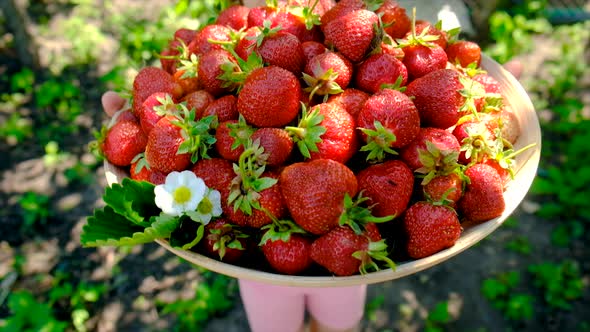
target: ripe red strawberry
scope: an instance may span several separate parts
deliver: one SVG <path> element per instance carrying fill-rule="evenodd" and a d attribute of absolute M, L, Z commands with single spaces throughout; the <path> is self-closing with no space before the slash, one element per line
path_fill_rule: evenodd
<path fill-rule="evenodd" d="M 156 123 L 168 112 L 176 112 L 176 106 L 170 95 L 164 92 L 158 92 L 151 95 L 144 101 L 139 117 L 140 122 L 143 132 L 148 135 Z"/>
<path fill-rule="evenodd" d="M 272 18 L 271 23 L 271 28 L 281 27 L 282 30 L 289 33 L 293 35 L 300 41 L 309 40 L 313 40 L 313 35 L 307 35 L 307 30 L 305 20 L 305 18 L 294 15 L 293 10 L 288 8 L 285 6 L 280 8 Z M 291 8 L 295 9 L 295 6 L 291 7 Z"/>
<path fill-rule="evenodd" d="M 323 103 L 313 106 L 310 110 L 304 109 L 303 115 L 297 127 L 287 127 L 287 131 L 290 132 L 302 155 L 313 160 L 318 159 L 331 159 L 345 164 L 354 154 L 357 150 L 358 144 L 355 127 L 355 121 L 352 117 L 340 104 L 334 103 Z"/>
<path fill-rule="evenodd" d="M 291 221 L 285 220 L 277 220 L 261 229 L 265 231 L 259 245 L 266 259 L 273 269 L 283 274 L 295 275 L 304 271 L 310 267 L 313 263 L 310 255 L 312 242 L 311 238 L 304 235 L 305 231 Z"/>
<path fill-rule="evenodd" d="M 237 55 L 243 60 L 247 60 L 250 54 L 253 52 L 260 34 L 261 36 L 261 30 L 258 26 L 254 26 L 249 28 L 243 33 L 241 37 L 237 42 L 234 50 Z"/>
<path fill-rule="evenodd" d="M 326 52 L 326 48 L 322 43 L 315 41 L 306 41 L 301 44 L 304 58 L 304 63 L 306 64 L 308 63 L 310 59 L 319 54 Z"/>
<path fill-rule="evenodd" d="M 404 162 L 397 160 L 390 160 L 382 163 L 369 166 L 358 173 L 357 178 L 359 190 L 363 192 L 363 196 L 369 198 L 368 203 L 373 206 L 372 209 L 373 214 L 378 217 L 392 216 L 399 217 L 406 209 L 411 198 L 414 184 L 414 176 L 412 172 Z"/>
<path fill-rule="evenodd" d="M 431 169 L 440 169 L 457 162 L 457 158 L 460 151 L 460 143 L 454 135 L 447 131 L 442 129 L 430 127 L 422 127 L 415 140 L 405 147 L 400 152 L 400 157 L 410 168 L 413 171 L 417 170 L 426 166 Z M 430 165 L 425 165 L 423 161 L 428 161 Z M 432 144 L 430 150 L 428 144 Z"/>
<path fill-rule="evenodd" d="M 416 107 L 410 98 L 404 94 L 396 90 L 388 89 L 383 89 L 370 97 L 365 103 L 357 119 L 358 125 L 362 133 L 361 137 L 367 144 L 361 148 L 361 151 L 369 151 L 367 159 L 370 160 L 382 161 L 385 157 L 385 153 L 394 154 L 398 153 L 391 149 L 397 148 L 401 148 L 411 143 L 417 136 L 420 130 L 420 118 Z"/>
<path fill-rule="evenodd" d="M 349 226 L 337 227 L 316 239 L 312 244 L 311 249 L 311 258 L 317 263 L 325 268 L 329 271 L 337 276 L 348 276 L 359 273 L 363 274 L 367 272 L 367 268 L 374 264 L 373 259 L 378 260 L 385 260 L 393 269 L 394 265 L 393 262 L 387 258 L 387 246 L 383 240 L 375 224 L 369 223 L 365 225 L 366 230 L 359 234 L 355 233 Z"/>
<path fill-rule="evenodd" d="M 363 0 L 342 0 L 338 2 L 337 1 L 336 5 L 327 10 L 320 18 L 321 22 L 321 26 L 322 30 L 325 29 L 326 25 L 333 20 L 345 15 L 351 12 L 361 9 L 365 9 L 365 4 Z"/>
<path fill-rule="evenodd" d="M 413 101 L 419 112 L 422 126 L 446 129 L 455 125 L 461 116 L 468 113 L 469 109 L 466 105 L 468 101 L 470 93 L 460 79 L 460 75 L 457 71 L 450 69 L 440 69 L 432 72 L 426 75 L 416 79 L 409 83 L 405 92 L 408 96 L 413 97 Z"/>
<path fill-rule="evenodd" d="M 233 208 L 227 214 L 228 219 L 240 226 L 246 226 L 256 228 L 260 228 L 265 225 L 272 223 L 273 219 L 281 219 L 286 215 L 287 209 L 281 191 L 280 185 L 275 183 L 266 188 L 261 189 L 256 187 L 256 179 L 265 179 L 275 181 L 279 176 L 273 172 L 266 171 L 259 176 L 250 174 L 240 163 L 240 170 L 232 182 L 232 187 L 229 200 L 230 204 L 234 204 Z M 251 198 L 251 196 L 256 198 L 247 202 L 249 203 L 241 203 Z M 244 207 L 244 204 L 249 204 L 251 207 Z M 234 194 L 237 198 L 233 200 Z M 239 197 L 243 197 L 240 201 Z M 274 182 L 268 182 L 269 184 Z"/>
<path fill-rule="evenodd" d="M 230 66 L 235 65 L 237 69 L 237 62 L 233 56 L 228 52 L 224 50 L 216 50 L 218 49 L 205 53 L 200 57 L 198 71 L 198 76 L 203 88 L 204 89 L 211 94 L 216 97 L 223 95 L 236 88 L 234 85 L 219 78 L 224 72 L 223 66 Z"/>
<path fill-rule="evenodd" d="M 433 178 L 423 186 L 423 193 L 426 200 L 433 202 L 445 202 L 449 207 L 455 208 L 463 193 L 463 186 L 464 182 L 461 176 L 456 173 L 451 173 L 446 175 L 438 175 Z"/>
<path fill-rule="evenodd" d="M 406 12 L 405 8 L 401 7 L 395 0 L 385 0 L 381 5 L 375 12 L 382 15 L 381 20 L 383 23 L 385 32 L 392 38 L 399 39 L 403 37 L 410 31 L 411 27 L 411 21 Z"/>
<path fill-rule="evenodd" d="M 224 218 L 221 218 L 214 220 L 205 226 L 205 231 L 202 246 L 204 252 L 209 256 L 224 262 L 231 263 L 236 263 L 241 259 L 247 248 L 248 235 L 239 230 L 226 219 Z"/>
<path fill-rule="evenodd" d="M 260 6 L 258 7 L 254 7 L 250 9 L 248 16 L 248 28 L 255 27 L 262 27 L 265 21 L 272 21 L 277 12 L 277 8 L 273 7 L 265 6 Z"/>
<path fill-rule="evenodd" d="M 330 51 L 326 51 L 315 56 L 309 60 L 305 66 L 303 78 L 309 87 L 304 90 L 310 93 L 310 100 L 316 95 L 325 96 L 324 100 L 326 100 L 328 95 L 338 94 L 344 90 L 350 83 L 353 71 L 352 63 L 345 57 L 338 53 Z"/>
<path fill-rule="evenodd" d="M 258 36 L 259 40 L 257 43 L 256 51 L 261 57 L 266 64 L 281 67 L 295 74 L 299 75 L 305 65 L 303 51 L 300 40 L 294 35 L 284 30 L 276 29 L 270 29 L 267 24 L 262 31 L 262 33 Z"/>
<path fill-rule="evenodd" d="M 459 210 L 466 221 L 478 223 L 492 219 L 501 215 L 505 208 L 505 203 L 503 193 L 503 184 L 499 174 L 493 167 L 485 164 L 476 164 L 466 169 L 465 174 L 469 179 L 469 184 L 467 184 L 466 189 L 462 198 L 459 202 Z"/>
<path fill-rule="evenodd" d="M 211 43 L 211 41 L 216 41 L 227 42 L 232 40 L 231 34 L 232 30 L 230 27 L 225 26 L 217 24 L 210 24 L 203 27 L 196 35 L 193 39 L 188 46 L 189 52 L 191 54 L 196 54 L 197 56 L 201 56 L 213 50 L 223 50 L 222 46 L 219 44 Z"/>
<path fill-rule="evenodd" d="M 197 69 L 195 68 L 191 71 L 184 69 L 178 68 L 173 75 L 173 80 L 181 87 L 183 92 L 183 96 L 198 90 L 201 88 L 199 80 L 197 76 Z"/>
<path fill-rule="evenodd" d="M 182 129 L 173 123 L 179 120 L 175 116 L 169 115 L 159 120 L 155 125 L 150 132 L 145 149 L 145 153 L 146 159 L 151 168 L 157 171 L 167 174 L 173 171 L 182 171 L 189 167 L 191 160 L 191 153 L 183 153 L 179 154 L 178 150 L 180 146 L 185 140 L 181 133 Z"/>
<path fill-rule="evenodd" d="M 146 181 L 151 183 L 157 185 L 165 183 L 166 176 L 167 175 L 161 172 L 152 170 L 146 162 L 143 156 L 140 158 L 135 158 L 136 161 L 131 163 L 130 172 L 130 177 L 135 180 L 140 181 Z"/>
<path fill-rule="evenodd" d="M 475 63 L 476 67 L 479 67 L 481 60 L 481 49 L 477 43 L 470 41 L 460 40 L 453 43 L 447 45 L 445 52 L 447 53 L 448 61 L 454 64 L 458 64 L 464 68 L 473 63 Z"/>
<path fill-rule="evenodd" d="M 288 132 L 281 128 L 259 128 L 252 134 L 251 139 L 254 142 L 258 141 L 263 149 L 266 156 L 265 164 L 271 167 L 275 167 L 283 165 L 291 155 L 294 143 Z"/>
<path fill-rule="evenodd" d="M 108 161 L 114 165 L 119 166 L 129 166 L 134 158 L 145 149 L 147 142 L 147 137 L 143 132 L 139 123 L 135 120 L 118 121 L 110 128 L 103 128 L 101 135 L 102 137 L 98 139 L 100 149 Z"/>
<path fill-rule="evenodd" d="M 498 160 L 493 159 L 489 158 L 484 158 L 486 159 L 480 163 L 488 165 L 490 166 L 496 170 L 501 179 L 503 188 L 507 188 L 506 187 L 512 178 L 511 172 L 512 171 L 508 169 L 501 166 Z"/>
<path fill-rule="evenodd" d="M 404 216 L 404 227 L 407 237 L 407 252 L 410 257 L 416 259 L 427 257 L 449 247 L 453 246 L 460 236 L 462 231 L 461 225 L 456 213 L 452 208 L 442 205 L 438 205 L 423 201 L 414 204 L 408 208 Z"/>
<path fill-rule="evenodd" d="M 237 108 L 237 98 L 233 95 L 225 95 L 211 102 L 203 112 L 202 117 L 211 116 L 216 116 L 219 123 L 230 120 L 238 120 L 239 114 Z"/>
<path fill-rule="evenodd" d="M 215 24 L 226 26 L 231 28 L 237 31 L 241 29 L 246 28 L 248 24 L 248 15 L 250 11 L 250 8 L 240 5 L 233 5 L 221 11 L 217 17 Z"/>
<path fill-rule="evenodd" d="M 341 53 L 354 63 L 361 61 L 367 53 L 375 36 L 375 30 L 374 26 L 379 23 L 379 19 L 376 13 L 364 9 L 360 9 L 349 13 L 333 20 L 326 24 L 323 30 L 328 43 L 332 45 Z"/>
<path fill-rule="evenodd" d="M 358 66 L 355 75 L 355 83 L 357 88 L 372 94 L 377 92 L 385 86 L 392 86 L 396 85 L 399 87 L 406 85 L 408 78 L 408 72 L 404 64 L 394 56 L 386 53 L 379 53 L 370 56 Z"/>
<path fill-rule="evenodd" d="M 407 69 L 409 75 L 412 80 L 425 76 L 425 75 L 434 71 L 446 68 L 447 62 L 447 56 L 443 48 L 435 44 L 426 46 L 424 45 L 419 44 L 402 47 L 404 54 L 403 62 Z"/>
<path fill-rule="evenodd" d="M 327 103 L 338 103 L 356 120 L 364 104 L 370 95 L 363 91 L 353 88 L 346 88 L 342 93 L 335 95 L 330 96 Z"/>
<path fill-rule="evenodd" d="M 292 73 L 282 68 L 274 66 L 269 66 L 256 69 L 248 76 L 238 97 L 237 105 L 239 113 L 243 115 L 247 122 L 258 127 L 280 127 L 289 123 L 298 115 L 300 107 L 299 100 L 301 93 L 301 86 L 296 76 Z"/>
<path fill-rule="evenodd" d="M 175 101 L 181 97 L 183 92 L 182 87 L 175 82 L 170 74 L 162 69 L 154 67 L 144 67 L 139 71 L 134 80 L 132 93 L 133 97 L 133 101 L 132 110 L 135 115 L 139 116 L 143 102 L 152 94 L 158 92 L 164 92 L 170 94 Z"/>
<path fill-rule="evenodd" d="M 327 159 L 319 159 L 306 162 L 294 163 L 284 168 L 280 175 L 279 182 L 287 207 L 294 221 L 305 230 L 316 235 L 324 234 L 333 228 L 338 226 L 340 216 L 344 210 L 344 198 L 347 193 L 351 198 L 356 195 L 358 188 L 357 180 L 353 172 L 346 166 L 338 162 Z"/>
<path fill-rule="evenodd" d="M 195 118 L 200 120 L 203 116 L 203 113 L 209 104 L 216 99 L 210 93 L 205 90 L 199 90 L 188 94 L 184 96 L 182 100 L 184 102 L 186 102 L 186 107 L 190 110 L 195 110 Z"/>
<path fill-rule="evenodd" d="M 234 128 L 238 127 L 238 120 L 229 120 L 220 123 L 216 130 L 215 136 L 216 140 L 215 145 L 215 149 L 221 157 L 227 160 L 237 162 L 240 156 L 244 151 L 244 145 L 242 144 L 243 140 L 237 139 L 235 138 L 241 134 L 237 130 L 233 131 L 231 125 Z M 246 141 L 251 134 L 247 134 Z"/>
<path fill-rule="evenodd" d="M 211 158 L 209 159 L 203 159 L 199 160 L 193 165 L 191 169 L 198 177 L 202 179 L 209 188 L 219 191 L 221 195 L 221 203 L 224 215 L 226 216 L 233 208 L 227 204 L 230 191 L 231 183 L 235 176 L 232 163 L 230 161 L 220 158 Z"/>

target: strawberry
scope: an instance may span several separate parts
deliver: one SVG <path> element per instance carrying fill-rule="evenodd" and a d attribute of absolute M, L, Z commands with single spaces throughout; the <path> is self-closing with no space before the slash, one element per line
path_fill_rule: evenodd
<path fill-rule="evenodd" d="M 361 9 L 349 13 L 333 20 L 326 24 L 323 30 L 327 41 L 337 49 L 341 53 L 354 63 L 360 62 L 369 50 L 372 42 L 375 36 L 375 32 L 374 27 L 380 22 L 376 13 L 367 10 Z"/>
<path fill-rule="evenodd" d="M 183 69 L 178 68 L 173 75 L 173 79 L 182 89 L 182 94 L 183 96 L 187 94 L 191 93 L 200 89 L 200 82 L 197 76 L 197 70 L 195 67 L 194 71 L 190 71 Z"/>
<path fill-rule="evenodd" d="M 446 32 L 441 30 L 440 28 L 434 25 L 430 22 L 425 20 L 416 20 L 415 27 L 415 35 L 428 35 L 438 37 L 429 42 L 436 44 L 442 48 L 443 50 L 446 49 L 448 42 L 448 37 Z M 410 37 L 411 31 L 406 35 L 406 38 Z"/>
<path fill-rule="evenodd" d="M 473 76 L 473 80 L 474 80 L 482 84 L 487 94 L 488 93 L 492 93 L 501 94 L 502 92 L 500 83 L 494 78 L 488 74 L 480 72 Z"/>
<path fill-rule="evenodd" d="M 324 96 L 324 101 L 326 101 L 329 95 L 337 94 L 343 91 L 348 85 L 351 79 L 353 70 L 352 63 L 345 57 L 338 53 L 330 51 L 326 51 L 315 56 L 309 60 L 305 66 L 303 77 L 308 86 L 305 91 L 310 93 L 310 100 L 316 95 Z"/>
<path fill-rule="evenodd" d="M 292 73 L 275 65 L 256 69 L 250 73 L 246 79 L 242 89 L 238 96 L 237 106 L 239 113 L 243 115 L 247 122 L 258 127 L 280 127 L 285 125 L 292 121 L 297 115 L 300 109 L 299 98 L 301 94 L 301 86 L 296 76 Z"/>
<path fill-rule="evenodd" d="M 161 172 L 152 170 L 147 163 L 143 154 L 140 154 L 139 157 L 134 158 L 130 168 L 130 177 L 135 180 L 140 181 L 146 181 L 151 183 L 157 185 L 165 183 L 166 174 Z"/>
<path fill-rule="evenodd" d="M 407 252 L 410 257 L 416 259 L 427 257 L 454 245 L 460 236 L 462 229 L 456 211 L 449 207 L 424 201 L 420 201 L 415 203 L 407 209 L 403 219 L 404 227 L 407 237 Z"/>
<path fill-rule="evenodd" d="M 227 263 L 237 263 L 243 255 L 247 247 L 247 243 L 248 235 L 239 230 L 226 219 L 224 218 L 220 218 L 215 220 L 214 220 L 205 226 L 204 241 L 202 241 L 202 247 L 204 252 L 209 256 Z"/>
<path fill-rule="evenodd" d="M 280 175 L 279 182 L 287 207 L 294 221 L 305 230 L 315 235 L 324 234 L 338 226 L 340 216 L 344 210 L 344 205 L 343 201 L 346 194 L 353 198 L 356 194 L 358 189 L 357 181 L 353 172 L 346 166 L 338 162 L 327 159 L 319 159 L 306 162 L 293 163 L 283 169 Z"/>
<path fill-rule="evenodd" d="M 353 155 L 357 149 L 357 140 L 355 128 L 355 122 L 351 115 L 339 104 L 335 103 L 322 103 L 313 107 L 309 111 L 303 107 L 303 115 L 297 127 L 287 127 L 286 129 L 291 134 L 301 153 L 305 158 L 316 159 L 331 159 L 345 164 Z"/>
<path fill-rule="evenodd" d="M 498 117 L 497 121 L 500 129 L 501 137 L 510 143 L 514 144 L 520 136 L 521 131 L 518 119 L 515 113 L 508 107 L 504 107 L 500 112 L 492 115 L 494 117 Z"/>
<path fill-rule="evenodd" d="M 215 145 L 215 149 L 220 156 L 225 159 L 234 162 L 238 161 L 240 156 L 244 150 L 244 145 L 241 144 L 242 141 L 235 138 L 235 137 L 240 134 L 236 131 L 232 132 L 232 128 L 229 127 L 233 124 L 236 129 L 239 120 L 229 120 L 220 123 L 216 130 L 215 136 L 216 140 Z M 247 140 L 249 136 L 245 138 Z"/>
<path fill-rule="evenodd" d="M 455 209 L 456 205 L 462 196 L 463 192 L 463 187 L 464 181 L 461 175 L 457 173 L 451 173 L 446 175 L 438 175 L 433 178 L 427 183 L 423 185 L 423 193 L 425 198 L 430 201 L 437 202 L 442 202 Z"/>
<path fill-rule="evenodd" d="M 459 210 L 466 221 L 478 223 L 498 217 L 502 214 L 505 208 L 505 203 L 503 193 L 503 184 L 499 174 L 493 167 L 485 164 L 476 164 L 466 169 L 465 174 L 469 179 L 466 189 L 462 198 L 459 202 Z"/>
<path fill-rule="evenodd" d="M 174 100 L 180 98 L 183 92 L 182 87 L 175 82 L 170 74 L 162 69 L 154 67 L 143 67 L 138 73 L 134 79 L 132 93 L 133 99 L 132 112 L 137 116 L 139 116 L 143 102 L 152 94 L 158 92 L 162 92 L 170 94 Z"/>
<path fill-rule="evenodd" d="M 255 27 L 262 27 L 265 21 L 272 21 L 275 16 L 276 16 L 277 8 L 268 6 L 261 6 L 255 7 L 250 9 L 248 16 L 248 28 Z"/>
<path fill-rule="evenodd" d="M 220 158 L 212 158 L 208 159 L 200 159 L 191 168 L 192 172 L 202 179 L 209 188 L 219 191 L 221 195 L 221 202 L 224 215 L 228 215 L 229 211 L 233 210 L 233 207 L 229 206 L 227 203 L 230 192 L 231 183 L 235 176 L 232 163 L 230 161 Z"/>
<path fill-rule="evenodd" d="M 211 102 L 206 108 L 203 112 L 202 117 L 211 116 L 216 116 L 219 123 L 230 120 L 237 120 L 239 116 L 237 109 L 237 98 L 233 95 L 225 95 Z"/>
<path fill-rule="evenodd" d="M 317 263 L 325 268 L 329 271 L 337 276 L 349 276 L 360 272 L 362 274 L 366 273 L 368 268 L 375 268 L 377 266 L 374 260 L 381 260 L 386 261 L 393 269 L 394 263 L 387 256 L 386 250 L 387 246 L 381 236 L 375 224 L 369 222 L 362 233 L 358 235 L 350 226 L 337 227 L 326 234 L 319 237 L 312 243 L 311 250 L 311 258 Z"/>
<path fill-rule="evenodd" d="M 219 78 L 225 72 L 224 68 L 237 68 L 237 61 L 228 51 L 215 49 L 202 55 L 199 60 L 198 75 L 204 90 L 216 97 L 222 96 L 236 87 L 230 83 Z"/>
<path fill-rule="evenodd" d="M 482 161 L 487 157 L 493 156 L 496 150 L 496 145 L 497 139 L 494 128 L 490 128 L 491 122 L 478 121 L 472 117 L 464 117 L 462 121 L 453 129 L 452 133 L 461 145 L 461 150 L 458 161 L 464 165 L 477 163 Z"/>
<path fill-rule="evenodd" d="M 156 123 L 167 113 L 176 111 L 176 106 L 170 95 L 164 92 L 158 92 L 149 96 L 143 103 L 141 112 L 139 114 L 139 118 L 142 129 L 145 134 L 148 135 Z"/>
<path fill-rule="evenodd" d="M 420 130 L 420 120 L 418 112 L 414 104 L 410 98 L 401 92 L 390 89 L 383 89 L 370 97 L 365 103 L 357 119 L 358 126 L 362 133 L 361 137 L 367 144 L 361 148 L 361 151 L 368 151 L 367 160 L 382 161 L 385 157 L 385 153 L 394 154 L 398 154 L 392 148 L 401 148 L 411 143 L 416 137 Z"/>
<path fill-rule="evenodd" d="M 338 103 L 356 120 L 364 104 L 370 95 L 363 91 L 353 88 L 346 88 L 342 93 L 335 95 L 330 96 L 327 103 Z"/>
<path fill-rule="evenodd" d="M 445 129 L 449 128 L 455 125 L 461 116 L 475 112 L 475 100 L 483 95 L 482 87 L 472 80 L 466 78 L 456 71 L 451 69 L 440 69 L 414 80 L 408 84 L 405 92 L 408 96 L 413 97 L 413 101 L 419 112 L 421 121 L 423 126 Z"/>
<path fill-rule="evenodd" d="M 424 160 L 429 163 L 430 169 L 432 166 L 441 167 L 450 166 L 451 163 L 457 161 L 457 157 L 460 151 L 460 143 L 454 135 L 447 131 L 442 129 L 430 127 L 422 127 L 415 140 L 407 146 L 400 150 L 400 158 L 414 171 L 426 166 Z M 431 146 L 429 150 L 429 145 Z"/>
<path fill-rule="evenodd" d="M 205 90 L 199 90 L 188 94 L 183 97 L 182 101 L 186 103 L 186 107 L 190 110 L 195 109 L 196 119 L 200 119 L 203 117 L 203 113 L 209 104 L 216 99 L 210 93 Z"/>
<path fill-rule="evenodd" d="M 139 154 L 143 152 L 147 143 L 147 137 L 143 132 L 139 123 L 135 120 L 119 120 L 111 127 L 107 129 L 105 126 L 101 132 L 101 136 L 98 140 L 100 149 L 107 160 L 114 165 L 119 166 L 129 166 L 134 158 Z"/>
<path fill-rule="evenodd" d="M 259 244 L 266 259 L 273 269 L 283 274 L 295 275 L 304 271 L 312 265 L 313 261 L 310 256 L 312 241 L 310 237 L 305 236 L 305 231 L 291 221 L 287 220 L 276 220 L 270 224 L 265 226 L 260 229 L 265 231 Z"/>
<path fill-rule="evenodd" d="M 237 31 L 247 27 L 248 23 L 248 15 L 250 11 L 250 8 L 240 5 L 232 5 L 227 8 L 221 11 L 217 17 L 215 24 L 226 26 L 233 29 Z"/>
<path fill-rule="evenodd" d="M 259 228 L 272 222 L 274 218 L 279 219 L 283 217 L 287 211 L 284 200 L 282 196 L 277 174 L 270 171 L 265 171 L 265 166 L 263 156 L 264 151 L 259 144 L 250 142 L 240 156 L 238 163 L 234 165 L 234 171 L 236 175 L 232 181 L 228 203 L 234 207 L 228 212 L 227 217 L 232 221 L 238 225 Z"/>
<path fill-rule="evenodd" d="M 326 52 L 326 48 L 322 43 L 315 41 L 307 41 L 301 43 L 302 51 L 303 51 L 304 63 L 307 64 L 311 58 L 322 53 Z"/>
<path fill-rule="evenodd" d="M 399 86 L 405 86 L 408 79 L 408 72 L 404 64 L 394 56 L 386 53 L 379 53 L 370 56 L 358 66 L 355 75 L 355 83 L 356 87 L 366 92 L 373 94 L 379 91 L 385 86 L 392 86 L 396 84 Z"/>
<path fill-rule="evenodd" d="M 232 36 L 231 36 L 233 29 L 229 27 L 217 24 L 209 24 L 202 28 L 188 45 L 189 53 L 201 56 L 213 50 L 222 50 L 222 46 L 217 43 L 213 43 L 210 41 L 227 42 L 232 42 Z"/>
<path fill-rule="evenodd" d="M 447 54 L 448 61 L 454 64 L 458 64 L 462 67 L 468 67 L 472 63 L 474 63 L 476 67 L 479 67 L 481 60 L 481 49 L 477 43 L 469 41 L 464 40 L 460 40 L 453 43 L 447 45 L 445 51 Z"/>
<path fill-rule="evenodd" d="M 333 20 L 345 15 L 351 12 L 361 9 L 365 9 L 365 4 L 363 0 L 342 0 L 338 2 L 337 1 L 336 5 L 327 10 L 320 18 L 322 31 L 326 26 L 326 25 Z"/>
<path fill-rule="evenodd" d="M 234 49 L 235 53 L 243 60 L 247 60 L 249 56 L 254 50 L 258 39 L 262 32 L 258 26 L 254 26 L 249 28 L 243 33 L 241 37 L 237 42 Z"/>
<path fill-rule="evenodd" d="M 283 165 L 291 155 L 294 143 L 288 132 L 286 130 L 279 128 L 259 128 L 252 134 L 251 139 L 254 142 L 259 141 L 260 146 L 264 149 L 264 153 L 266 157 L 265 163 L 270 167 L 275 167 Z"/>
<path fill-rule="evenodd" d="M 414 176 L 412 172 L 404 162 L 397 160 L 390 160 L 382 163 L 369 166 L 362 170 L 357 174 L 357 178 L 359 189 L 368 200 L 372 207 L 373 214 L 378 217 L 393 216 L 398 217 L 403 213 L 409 204 L 413 189 L 414 183 Z"/>
<path fill-rule="evenodd" d="M 404 8 L 399 5 L 396 0 L 385 0 L 375 12 L 379 15 L 382 15 L 381 20 L 384 26 L 384 30 L 391 38 L 398 39 L 403 37 L 411 30 L 411 21 Z"/>
<path fill-rule="evenodd" d="M 146 160 L 152 169 L 167 174 L 173 171 L 180 171 L 185 170 L 190 164 L 192 156 L 188 153 L 178 153 L 180 145 L 184 142 L 184 138 L 181 132 L 183 130 L 173 123 L 179 120 L 173 115 L 168 115 L 159 120 L 152 129 L 149 134 L 145 151 Z"/>
<path fill-rule="evenodd" d="M 303 68 L 304 64 L 304 56 L 300 41 L 296 36 L 279 28 L 271 29 L 267 20 L 258 37 L 256 51 L 266 64 L 280 67 L 290 71 L 295 74 L 299 75 Z"/>

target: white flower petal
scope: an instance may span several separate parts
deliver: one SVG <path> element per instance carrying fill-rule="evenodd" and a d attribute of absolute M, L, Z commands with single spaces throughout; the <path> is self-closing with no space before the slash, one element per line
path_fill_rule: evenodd
<path fill-rule="evenodd" d="M 213 216 L 219 216 L 222 214 L 221 199 L 221 195 L 219 191 L 215 190 L 210 190 L 208 196 L 209 199 L 212 204 L 213 208 L 212 213 Z"/>

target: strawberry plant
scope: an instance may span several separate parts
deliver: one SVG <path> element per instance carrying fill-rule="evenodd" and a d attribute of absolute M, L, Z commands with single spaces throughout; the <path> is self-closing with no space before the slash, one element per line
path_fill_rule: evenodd
<path fill-rule="evenodd" d="M 580 267 L 576 261 L 567 260 L 559 264 L 546 262 L 544 263 L 531 265 L 527 268 L 533 276 L 533 281 L 534 285 L 541 289 L 543 293 L 543 298 L 550 307 L 555 309 L 572 310 L 572 302 L 582 297 L 585 287 L 584 283 L 582 279 Z"/>
<path fill-rule="evenodd" d="M 481 291 L 484 297 L 491 302 L 493 306 L 502 312 L 507 319 L 517 321 L 533 319 L 534 309 L 534 298 L 530 295 L 522 293 L 516 292 L 520 282 L 521 276 L 518 271 L 509 271 L 492 278 L 485 279 L 482 283 Z"/>
<path fill-rule="evenodd" d="M 449 312 L 448 307 L 448 302 L 438 302 L 435 306 L 428 314 L 426 318 L 424 332 L 445 332 L 445 325 L 449 323 L 452 318 Z"/>
<path fill-rule="evenodd" d="M 27 232 L 32 232 L 32 228 L 37 224 L 45 224 L 52 213 L 50 206 L 50 197 L 46 195 L 33 192 L 27 192 L 19 198 L 18 202 L 22 212 L 23 222 L 21 226 L 22 231 Z"/>
<path fill-rule="evenodd" d="M 65 331 L 69 323 L 56 319 L 51 306 L 49 303 L 38 302 L 30 292 L 24 291 L 16 291 L 11 294 L 8 299 L 8 308 L 11 314 L 6 318 L 0 319 L 0 332 L 34 332 L 38 331 L 57 332 L 61 332 Z"/>

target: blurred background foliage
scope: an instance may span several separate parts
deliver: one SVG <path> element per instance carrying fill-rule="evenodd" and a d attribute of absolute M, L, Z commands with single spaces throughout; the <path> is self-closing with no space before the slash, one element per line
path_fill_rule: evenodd
<path fill-rule="evenodd" d="M 64 239 L 93 208 L 88 204 L 100 204 L 100 160 L 88 152 L 87 146 L 97 125 L 105 120 L 100 109 L 100 95 L 108 89 L 128 91 L 138 68 L 158 62 L 157 55 L 176 29 L 183 27 L 196 29 L 210 22 L 217 13 L 231 4 L 230 0 L 129 1 L 102 0 L 3 1 L 0 14 L 0 170 L 5 178 L 18 175 L 23 163 L 35 158 L 41 162 L 41 173 L 51 177 L 49 189 L 36 185 L 20 190 L 0 190 L 0 231 L 7 236 L 0 241 L 0 331 L 94 331 L 101 323 L 107 296 L 114 298 L 125 293 L 120 289 L 128 276 L 120 265 L 134 249 L 122 248 L 100 253 L 105 255 L 88 262 L 92 250 L 86 250 Z M 522 267 L 485 276 L 481 281 L 481 295 L 506 318 L 506 326 L 516 331 L 540 313 L 572 310 L 571 302 L 588 301 L 589 253 L 582 244 L 590 240 L 590 212 L 587 201 L 590 196 L 590 95 L 590 38 L 589 3 L 584 1 L 475 1 L 466 1 L 478 32 L 476 38 L 486 53 L 501 63 L 520 57 L 531 61 L 526 68 L 535 69 L 523 75 L 522 82 L 534 103 L 541 122 L 543 134 L 542 161 L 529 198 L 528 209 L 551 228 L 549 235 L 554 250 L 571 259 L 541 257 Z M 210 317 L 222 316 L 235 305 L 237 295 L 235 281 L 174 259 L 170 264 L 199 272 L 199 276 L 189 280 L 189 297 L 154 301 L 156 314 L 170 318 L 171 325 L 153 330 L 199 330 Z M 446 331 L 453 320 L 446 302 L 441 300 L 420 323 L 428 331 Z M 515 235 L 507 241 L 506 249 L 528 258 L 536 249 L 526 235 Z M 59 253 L 55 262 L 48 260 L 46 269 L 31 267 L 35 252 L 51 253 L 56 246 Z M 90 278 L 84 268 L 94 267 L 110 256 L 108 278 Z M 366 325 L 372 324 L 384 300 L 377 296 L 368 303 Z M 575 317 L 580 331 L 590 331 L 590 319 L 586 317 Z M 70 192 L 82 192 L 89 200 L 71 200 Z M 141 307 L 148 300 L 140 296 L 132 300 L 134 307 Z M 512 219 L 504 226 L 516 228 L 519 220 Z M 56 245 L 51 238 L 61 238 Z"/>

